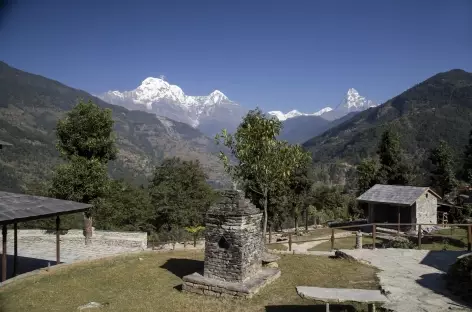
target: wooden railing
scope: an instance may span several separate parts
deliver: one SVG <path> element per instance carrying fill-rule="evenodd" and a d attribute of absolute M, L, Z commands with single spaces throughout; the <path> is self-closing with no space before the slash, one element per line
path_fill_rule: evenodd
<path fill-rule="evenodd" d="M 288 236 L 288 241 L 273 242 L 269 242 L 268 245 L 283 244 L 288 244 L 288 250 L 292 252 L 292 245 L 295 243 L 299 244 L 302 243 L 320 241 L 331 241 L 331 250 L 335 250 L 335 243 L 336 239 L 335 230 L 344 230 L 365 228 L 372 229 L 368 232 L 362 231 L 363 237 L 372 237 L 372 249 L 376 248 L 378 228 L 387 227 L 397 227 L 396 231 L 390 229 L 392 236 L 406 237 L 411 241 L 413 237 L 412 235 L 405 234 L 400 231 L 400 227 L 410 227 L 417 228 L 417 235 L 415 235 L 417 248 L 422 249 L 422 240 L 428 237 L 437 237 L 445 239 L 454 239 L 457 237 L 465 237 L 463 236 L 446 235 L 436 234 L 427 234 L 423 233 L 423 228 L 433 226 L 444 229 L 443 224 L 396 223 L 368 223 L 364 224 L 359 224 L 346 226 L 332 227 L 331 230 L 331 235 L 328 239 L 327 236 L 311 239 L 306 239 L 294 240 L 293 238 L 296 233 L 295 231 L 282 233 Z M 467 242 L 466 245 L 468 251 L 472 251 L 472 224 L 449 224 L 447 228 L 461 228 L 466 229 Z M 316 233 L 318 229 L 309 231 L 304 233 Z"/>

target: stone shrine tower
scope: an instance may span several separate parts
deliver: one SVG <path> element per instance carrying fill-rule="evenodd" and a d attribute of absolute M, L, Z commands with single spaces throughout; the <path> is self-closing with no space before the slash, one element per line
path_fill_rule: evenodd
<path fill-rule="evenodd" d="M 241 282 L 245 281 L 260 271 L 262 258 L 263 244 L 260 226 L 261 228 L 262 213 L 242 195 L 240 191 L 232 190 L 228 190 L 222 192 L 218 203 L 210 208 L 206 215 L 205 250 L 204 276 L 210 278 L 226 281 L 232 281 Z"/>
<path fill-rule="evenodd" d="M 220 198 L 208 211 L 206 215 L 205 236 L 205 257 L 203 274 L 195 273 L 184 277 L 183 290 L 207 295 L 224 296 L 252 297 L 262 287 L 280 276 L 280 270 L 276 268 L 262 268 L 264 245 L 261 228 L 262 212 L 247 200 L 241 191 L 233 190 L 220 191 Z"/>

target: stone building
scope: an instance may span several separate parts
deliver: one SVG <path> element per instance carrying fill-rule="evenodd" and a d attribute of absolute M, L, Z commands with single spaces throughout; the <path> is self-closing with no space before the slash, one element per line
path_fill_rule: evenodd
<path fill-rule="evenodd" d="M 197 272 L 184 277 L 183 291 L 219 296 L 227 296 L 250 297 L 258 291 L 263 286 L 279 277 L 281 271 L 276 268 L 262 268 L 264 253 L 264 243 L 262 238 L 261 227 L 262 213 L 246 199 L 241 191 L 231 190 L 225 190 L 220 193 L 219 201 L 209 209 L 206 216 L 205 233 L 205 255 L 203 275 Z"/>
<path fill-rule="evenodd" d="M 357 198 L 360 207 L 364 209 L 368 218 L 368 223 L 394 223 L 399 224 L 404 223 L 427 224 L 437 224 L 437 202 L 440 196 L 427 187 L 402 186 L 396 185 L 385 185 L 377 184 Z M 401 226 L 393 225 L 384 227 L 399 228 L 403 231 L 413 230 L 417 230 L 419 226 L 411 225 L 405 225 Z"/>

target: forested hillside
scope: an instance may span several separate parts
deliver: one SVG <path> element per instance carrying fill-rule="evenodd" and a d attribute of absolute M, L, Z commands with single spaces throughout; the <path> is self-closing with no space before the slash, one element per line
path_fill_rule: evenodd
<path fill-rule="evenodd" d="M 426 160 L 430 150 L 436 147 L 441 139 L 445 140 L 452 148 L 458 161 L 462 158 L 464 147 L 467 143 L 469 131 L 472 127 L 472 73 L 457 69 L 436 75 L 418 84 L 380 106 L 359 113 L 350 119 L 318 136 L 308 141 L 303 145 L 312 153 L 314 163 L 330 163 L 334 161 L 345 162 L 352 165 L 357 164 L 364 158 L 375 155 L 379 140 L 383 131 L 388 128 L 399 134 L 401 144 L 403 149 L 408 155 L 409 159 L 421 167 L 422 163 Z"/>

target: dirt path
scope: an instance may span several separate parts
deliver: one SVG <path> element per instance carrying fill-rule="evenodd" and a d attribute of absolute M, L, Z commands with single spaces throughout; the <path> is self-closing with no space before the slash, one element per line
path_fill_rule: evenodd
<path fill-rule="evenodd" d="M 327 236 L 317 237 L 318 240 L 316 241 L 307 242 L 298 244 L 296 242 L 292 243 L 292 250 L 296 251 L 297 252 L 306 252 L 311 248 L 326 242 L 330 240 L 331 239 L 331 235 Z M 343 233 L 339 233 L 335 234 L 335 238 L 342 238 L 351 236 L 355 235 L 350 232 L 341 232 Z M 288 243 L 282 244 L 287 247 L 287 251 L 288 249 Z"/>

